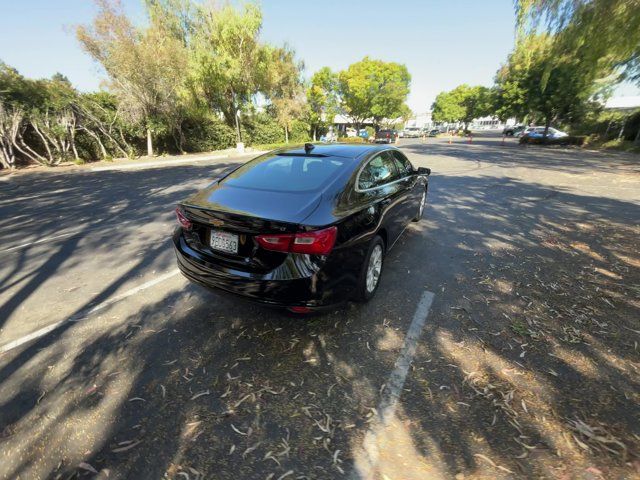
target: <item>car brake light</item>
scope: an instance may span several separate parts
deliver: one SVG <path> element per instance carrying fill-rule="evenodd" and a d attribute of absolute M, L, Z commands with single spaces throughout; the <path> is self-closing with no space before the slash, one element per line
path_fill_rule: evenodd
<path fill-rule="evenodd" d="M 293 239 L 294 235 L 292 234 L 275 234 L 271 235 L 259 235 L 255 237 L 255 238 L 259 245 L 268 250 L 285 252 L 289 251 L 291 243 Z"/>
<path fill-rule="evenodd" d="M 259 235 L 255 237 L 259 245 L 265 249 L 275 251 L 298 253 L 318 255 L 327 255 L 332 249 L 335 243 L 337 235 L 337 227 L 333 226 L 325 229 L 294 234 L 285 234 Z"/>
<path fill-rule="evenodd" d="M 181 227 L 185 229 L 186 230 L 191 230 L 191 229 L 193 225 L 191 221 L 184 215 L 184 213 L 180 207 L 175 208 L 175 215 L 176 213 L 177 220 Z"/>

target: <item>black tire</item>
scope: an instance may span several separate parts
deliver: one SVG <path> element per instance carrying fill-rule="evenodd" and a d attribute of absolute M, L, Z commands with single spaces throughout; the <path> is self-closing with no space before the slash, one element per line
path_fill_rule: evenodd
<path fill-rule="evenodd" d="M 357 302 L 367 302 L 374 296 L 377 291 L 384 266 L 384 259 L 385 247 L 384 242 L 380 236 L 376 235 L 372 240 L 370 244 L 362 266 L 354 298 Z M 381 250 L 381 259 L 380 272 L 378 276 L 377 281 L 373 289 L 371 291 L 367 286 L 367 278 L 368 268 L 371 261 L 372 255 L 379 247 Z"/>
<path fill-rule="evenodd" d="M 416 216 L 412 219 L 412 222 L 419 222 L 422 218 L 426 204 L 427 193 L 426 189 L 425 189 L 422 195 Z"/>
<path fill-rule="evenodd" d="M 508 136 L 513 136 L 514 134 L 514 132 L 512 131 L 507 131 L 506 134 Z"/>

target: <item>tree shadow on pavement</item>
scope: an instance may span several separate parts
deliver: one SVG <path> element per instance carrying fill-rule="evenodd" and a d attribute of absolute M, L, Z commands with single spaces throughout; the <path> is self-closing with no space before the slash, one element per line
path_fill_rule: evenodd
<path fill-rule="evenodd" d="M 434 177 L 434 194 L 426 234 L 437 241 L 430 254 L 446 257 L 448 295 L 442 297 L 429 320 L 432 329 L 425 334 L 403 402 L 416 444 L 424 451 L 435 449 L 441 454 L 451 475 L 473 475 L 488 467 L 497 476 L 524 476 L 538 478 L 620 478 L 639 473 L 640 429 L 637 406 L 640 395 L 638 368 L 640 273 L 638 204 L 582 195 L 509 179 L 490 177 Z"/>
<path fill-rule="evenodd" d="M 99 270 L 96 275 L 137 260 L 140 251 L 149 247 L 150 239 L 145 241 L 141 234 L 145 226 L 161 222 L 171 222 L 175 204 L 204 183 L 213 181 L 215 175 L 230 165 L 224 164 L 214 167 L 198 166 L 125 172 L 121 171 L 77 174 L 57 173 L 22 176 L 0 190 L 0 328 L 20 311 L 35 293 L 54 288 L 59 292 L 73 285 L 46 284 L 53 279 L 77 268 L 85 270 L 92 268 Z M 88 258 L 101 259 L 96 264 L 84 265 Z M 112 254 L 121 245 L 131 245 L 128 249 L 119 249 L 117 257 Z M 42 305 L 47 300 L 42 298 L 34 303 Z M 170 234 L 169 227 L 162 240 Z"/>

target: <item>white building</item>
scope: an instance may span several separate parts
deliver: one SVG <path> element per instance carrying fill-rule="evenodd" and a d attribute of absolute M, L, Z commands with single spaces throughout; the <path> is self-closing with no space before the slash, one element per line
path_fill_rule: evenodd
<path fill-rule="evenodd" d="M 432 114 L 431 110 L 426 112 L 417 114 L 408 120 L 405 125 L 405 128 L 411 127 L 415 127 L 423 129 L 433 128 Z"/>

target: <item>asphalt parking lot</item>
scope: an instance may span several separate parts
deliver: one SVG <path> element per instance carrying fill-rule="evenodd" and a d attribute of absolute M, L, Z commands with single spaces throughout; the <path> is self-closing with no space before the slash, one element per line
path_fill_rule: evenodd
<path fill-rule="evenodd" d="M 640 475 L 640 321 L 640 164 L 635 156 L 518 145 L 515 140 L 481 135 L 470 144 L 461 139 L 405 139 L 400 146 L 415 165 L 433 168 L 424 221 L 411 225 L 388 255 L 377 296 L 368 304 L 351 304 L 319 316 L 299 317 L 241 302 L 187 283 L 177 272 L 170 240 L 174 205 L 235 161 L 229 159 L 138 170 L 18 175 L 0 185 L 0 478 L 85 478 L 284 479 L 371 478 L 387 480 L 437 478 L 629 478 Z"/>

